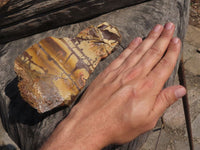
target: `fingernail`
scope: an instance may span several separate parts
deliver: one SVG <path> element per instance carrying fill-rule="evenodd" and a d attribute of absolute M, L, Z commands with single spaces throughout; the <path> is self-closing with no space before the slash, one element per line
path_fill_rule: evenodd
<path fill-rule="evenodd" d="M 159 24 L 155 26 L 153 30 L 154 32 L 158 32 L 161 28 L 161 24 L 160 26 Z"/>
<path fill-rule="evenodd" d="M 165 29 L 169 30 L 172 29 L 173 25 L 174 24 L 170 22 L 165 25 Z"/>
<path fill-rule="evenodd" d="M 175 95 L 177 99 L 182 98 L 186 93 L 186 92 L 185 88 L 181 87 L 175 90 Z"/>
<path fill-rule="evenodd" d="M 176 44 L 177 44 L 179 40 L 180 39 L 176 37 L 172 39 L 172 42 Z"/>
<path fill-rule="evenodd" d="M 140 37 L 136 37 L 134 40 L 134 42 L 140 42 L 141 40 L 141 38 Z"/>

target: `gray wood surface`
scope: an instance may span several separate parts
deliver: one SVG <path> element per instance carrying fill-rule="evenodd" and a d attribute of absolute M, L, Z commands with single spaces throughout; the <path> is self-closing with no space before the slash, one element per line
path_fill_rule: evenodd
<path fill-rule="evenodd" d="M 0 9 L 0 42 L 3 43 L 9 41 L 14 40 L 30 35 L 64 25 L 82 21 L 101 14 L 120 8 L 143 2 L 148 0 L 89 0 L 11 0 Z"/>
<path fill-rule="evenodd" d="M 102 61 L 101 62 L 89 79 L 87 83 L 89 85 L 96 76 L 114 59 L 122 52 L 123 48 L 127 46 L 133 38 L 140 36 L 144 38 L 153 26 L 159 23 L 162 24 L 172 20 L 176 25 L 176 29 L 175 36 L 177 36 L 183 40 L 188 20 L 188 16 L 189 0 L 153 0 L 141 4 L 117 10 L 107 14 L 94 18 L 90 20 L 65 26 L 52 30 L 38 34 L 22 39 L 8 43 L 4 45 L 0 45 L 0 113 L 4 127 L 10 136 L 19 146 L 23 150 L 36 150 L 49 136 L 56 126 L 63 118 L 67 116 L 69 109 L 68 107 L 59 108 L 44 114 L 39 114 L 21 99 L 17 86 L 17 82 L 16 75 L 13 68 L 13 64 L 16 56 L 33 44 L 48 36 L 63 37 L 72 37 L 74 36 L 83 29 L 92 24 L 97 25 L 102 22 L 106 21 L 115 26 L 119 29 L 123 37 L 121 45 L 107 58 Z M 140 136 L 131 142 L 120 146 L 112 145 L 105 149 L 128 150 L 138 150 L 145 140 L 148 134 L 148 133 Z M 173 85 L 177 67 L 166 84 L 166 86 Z"/>

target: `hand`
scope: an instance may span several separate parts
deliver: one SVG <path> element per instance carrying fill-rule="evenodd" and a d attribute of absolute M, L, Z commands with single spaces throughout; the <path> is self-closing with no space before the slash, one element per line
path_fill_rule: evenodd
<path fill-rule="evenodd" d="M 164 84 L 168 79 L 174 68 L 180 51 L 181 41 L 177 38 L 172 38 L 174 33 L 175 27 L 172 23 L 167 23 L 164 28 L 162 25 L 156 25 L 143 42 L 141 38 L 134 39 L 121 55 L 108 66 L 92 83 L 82 97 L 80 102 L 74 107 L 66 119 L 61 122 L 42 149 L 48 150 L 52 149 L 88 149 L 100 149 L 107 145 L 114 143 L 121 144 L 132 140 L 142 133 L 153 128 L 156 124 L 159 118 L 167 108 L 186 93 L 185 88 L 179 85 L 162 89 Z"/>

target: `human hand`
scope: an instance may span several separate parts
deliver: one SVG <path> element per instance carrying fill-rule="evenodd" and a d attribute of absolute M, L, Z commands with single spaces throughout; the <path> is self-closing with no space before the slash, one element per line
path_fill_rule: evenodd
<path fill-rule="evenodd" d="M 168 79 L 174 68 L 180 51 L 181 41 L 177 38 L 172 38 L 174 33 L 175 27 L 172 23 L 168 23 L 164 26 L 158 25 L 152 30 L 144 41 L 140 38 L 134 39 L 123 53 L 106 68 L 92 83 L 82 97 L 80 101 L 72 110 L 66 119 L 61 122 L 42 149 L 48 150 L 57 148 L 58 149 L 100 149 L 107 145 L 114 143 L 121 144 L 129 141 L 135 138 L 142 133 L 153 128 L 156 124 L 159 118 L 167 108 L 186 93 L 185 88 L 179 85 L 162 89 L 164 84 Z"/>

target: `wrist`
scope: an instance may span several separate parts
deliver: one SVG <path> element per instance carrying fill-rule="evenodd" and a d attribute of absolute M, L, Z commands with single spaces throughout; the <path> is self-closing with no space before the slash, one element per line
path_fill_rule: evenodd
<path fill-rule="evenodd" d="M 70 145 L 70 150 L 99 150 L 106 146 L 108 144 L 106 139 L 104 135 L 104 131 L 102 131 L 98 128 L 100 127 L 95 126 L 91 120 L 86 117 L 82 116 L 83 117 L 73 117 L 69 116 L 69 118 L 67 118 L 62 122 L 61 126 L 65 126 L 65 136 L 67 140 L 68 141 L 64 141 L 68 144 L 66 145 Z"/>
<path fill-rule="evenodd" d="M 86 117 L 79 117 L 75 115 L 70 113 L 68 117 L 63 120 L 57 127 L 51 136 L 41 149 L 42 150 L 51 150 L 55 149 L 64 150 L 68 149 L 73 150 L 80 150 L 78 149 L 85 150 L 99 150 L 106 146 L 108 144 L 105 139 L 104 132 L 99 130 L 98 129 L 91 121 L 91 120 Z"/>

